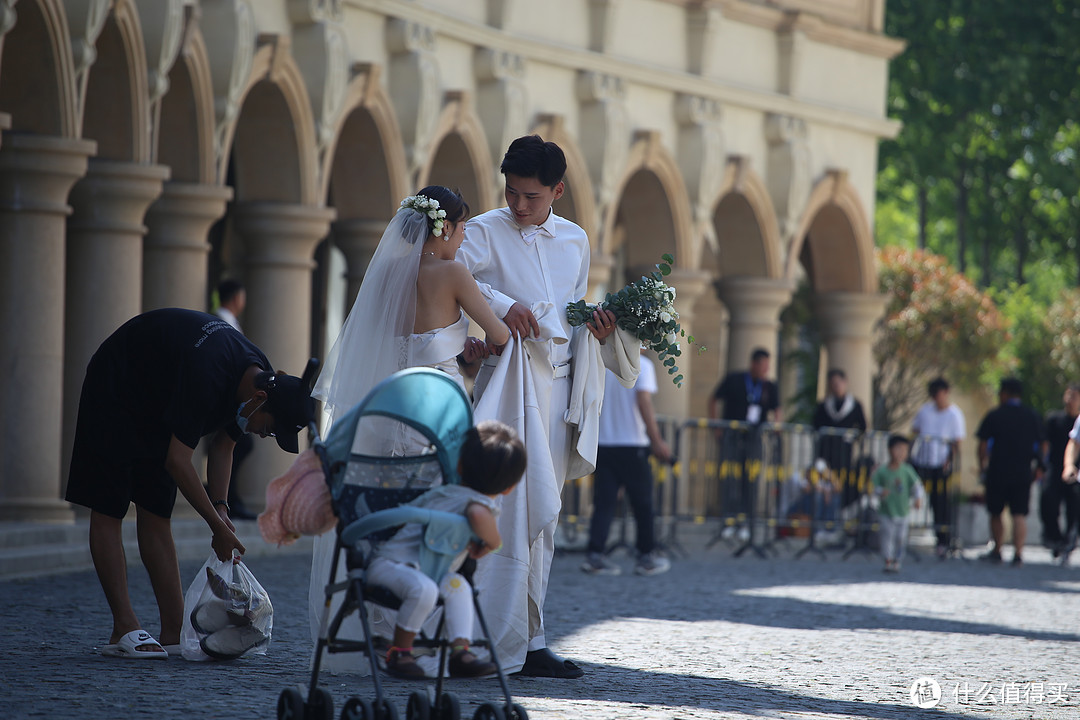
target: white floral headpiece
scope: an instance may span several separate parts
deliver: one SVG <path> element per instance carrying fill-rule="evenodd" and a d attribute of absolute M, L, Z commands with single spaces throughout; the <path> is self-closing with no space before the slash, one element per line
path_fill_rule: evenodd
<path fill-rule="evenodd" d="M 408 197 L 401 201 L 400 207 L 411 209 L 425 215 L 429 218 L 433 220 L 433 232 L 435 236 L 442 237 L 445 223 L 446 211 L 441 209 L 438 201 L 423 195 L 415 195 Z"/>

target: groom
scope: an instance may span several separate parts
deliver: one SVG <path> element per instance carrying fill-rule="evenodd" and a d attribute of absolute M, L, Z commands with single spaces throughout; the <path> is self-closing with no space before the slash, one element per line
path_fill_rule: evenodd
<path fill-rule="evenodd" d="M 553 213 L 552 204 L 564 194 L 565 155 L 557 145 L 532 135 L 513 140 L 501 163 L 507 207 L 490 211 L 470 220 L 457 258 L 469 268 L 496 315 L 502 318 L 517 340 L 540 337 L 541 326 L 531 309 L 538 303 L 551 302 L 564 339 L 573 337 L 565 312 L 567 304 L 586 297 L 591 252 L 586 234 L 579 226 Z M 528 525 L 543 524 L 537 536 L 515 546 L 507 538 L 520 535 L 521 528 L 507 527 L 516 515 L 505 508 L 499 519 L 504 545 L 480 570 L 477 585 L 488 588 L 487 601 L 509 603 L 514 607 L 498 607 L 489 625 L 505 667 L 526 676 L 576 678 L 585 674 L 578 665 L 555 655 L 547 648 L 543 612 L 558 517 L 558 502 L 566 476 L 571 450 L 571 429 L 564 417 L 569 406 L 571 383 L 571 343 L 547 341 L 546 348 L 535 348 L 549 357 L 552 371 L 535 384 L 536 393 L 550 396 L 536 398 L 536 407 L 549 409 L 546 425 L 547 448 L 528 445 L 530 456 L 549 451 L 550 465 L 543 461 L 545 472 L 534 472 L 536 458 L 531 457 L 525 477 L 507 501 L 528 504 Z M 594 322 L 584 326 L 602 343 L 614 330 L 615 315 L 606 311 L 594 313 Z M 476 391 L 479 404 L 497 358 L 487 358 L 477 377 Z M 518 590 L 527 572 L 528 598 L 517 604 Z M 539 494 L 555 500 L 538 510 L 531 499 Z M 511 423 L 518 418 L 497 418 Z"/>

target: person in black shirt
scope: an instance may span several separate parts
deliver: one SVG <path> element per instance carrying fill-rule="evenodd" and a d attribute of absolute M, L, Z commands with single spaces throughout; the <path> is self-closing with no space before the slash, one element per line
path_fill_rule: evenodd
<path fill-rule="evenodd" d="M 749 370 L 729 373 L 715 390 L 709 404 L 709 416 L 713 418 L 757 424 L 767 420 L 781 422 L 781 412 L 779 406 L 779 394 L 776 384 L 766 379 L 770 369 L 770 353 L 761 347 L 753 351 Z M 723 404 L 722 416 L 717 413 L 717 404 Z"/>
<path fill-rule="evenodd" d="M 92 557 L 114 619 L 110 643 L 102 649 L 104 655 L 132 658 L 167 658 L 165 646 L 178 646 L 183 614 L 183 593 L 170 519 L 178 488 L 213 531 L 212 548 L 219 559 L 227 560 L 234 551 L 245 552 L 228 515 L 227 497 L 234 444 L 245 433 L 276 437 L 279 446 L 294 454 L 298 449 L 297 432 L 310 422 L 315 409 L 310 394 L 310 371 L 303 379 L 275 372 L 265 356 L 256 346 L 219 317 L 189 310 L 163 308 L 134 317 L 105 340 L 90 360 L 81 393 L 66 499 L 91 509 L 89 541 Z M 142 629 L 129 598 L 121 526 L 131 502 L 136 506 L 140 555 L 149 575 L 159 609 L 161 644 Z M 191 458 L 201 437 L 212 434 L 207 463 L 208 489 L 204 489 Z"/>
<path fill-rule="evenodd" d="M 1007 505 L 1013 520 L 1014 565 L 1020 565 L 1026 533 L 1026 517 L 1029 507 L 1033 467 L 1043 440 L 1043 424 L 1038 415 L 1031 409 L 1021 403 L 1022 385 L 1017 378 L 1007 378 L 1001 381 L 999 392 L 1000 405 L 988 412 L 977 429 L 979 467 L 985 478 L 986 503 L 989 514 L 993 548 L 984 558 L 993 562 L 1002 562 L 1001 549 L 1004 538 L 1002 512 Z"/>
<path fill-rule="evenodd" d="M 1066 483 L 1063 479 L 1065 448 L 1069 440 L 1069 435 L 1080 412 L 1080 384 L 1070 384 L 1065 390 L 1063 398 L 1064 409 L 1048 414 L 1045 423 L 1045 438 L 1042 449 L 1047 469 L 1040 498 L 1040 516 L 1043 528 L 1043 541 L 1056 557 L 1076 543 L 1077 527 L 1080 522 L 1080 487 L 1075 482 Z M 1064 502 L 1066 517 L 1066 531 L 1062 532 L 1060 521 L 1061 506 Z"/>
<path fill-rule="evenodd" d="M 856 477 L 852 470 L 852 463 L 855 438 L 867 430 L 867 423 L 861 403 L 848 392 L 846 373 L 842 369 L 834 368 L 829 370 L 827 375 L 828 395 L 817 407 L 812 422 L 814 429 L 818 431 L 817 442 L 818 446 L 817 457 L 823 459 L 843 489 L 843 504 L 847 504 L 856 499 Z M 819 432 L 824 428 L 832 429 L 832 431 Z M 835 431 L 848 431 L 841 434 Z"/>
<path fill-rule="evenodd" d="M 751 482 L 764 469 L 760 467 L 764 455 L 760 424 L 766 421 L 782 422 L 777 385 L 767 379 L 770 368 L 770 353 L 762 347 L 752 352 L 749 370 L 729 373 L 715 390 L 709 404 L 709 418 L 743 423 L 739 427 L 720 430 L 722 462 L 720 466 L 721 512 L 728 515 L 746 514 L 751 510 Z M 722 415 L 717 411 L 722 403 Z"/>

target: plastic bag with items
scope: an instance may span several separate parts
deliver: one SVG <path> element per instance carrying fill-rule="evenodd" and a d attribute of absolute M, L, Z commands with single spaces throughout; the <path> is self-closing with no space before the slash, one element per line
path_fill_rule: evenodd
<path fill-rule="evenodd" d="M 237 557 L 232 560 L 221 561 L 212 553 L 190 586 L 185 596 L 184 621 L 181 636 L 181 651 L 184 658 L 191 661 L 230 660 L 246 655 L 265 654 L 270 643 L 273 621 L 273 608 L 268 594 L 244 563 Z"/>

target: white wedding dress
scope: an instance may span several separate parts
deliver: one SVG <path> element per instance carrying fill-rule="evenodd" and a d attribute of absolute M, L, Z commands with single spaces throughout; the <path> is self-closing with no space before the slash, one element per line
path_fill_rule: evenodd
<path fill-rule="evenodd" d="M 461 312 L 457 321 L 448 326 L 421 333 L 415 333 L 405 337 L 406 367 L 429 367 L 448 373 L 464 390 L 464 382 L 456 358 L 463 350 L 467 337 L 468 325 L 464 312 Z"/>

